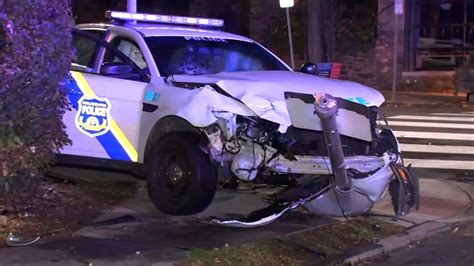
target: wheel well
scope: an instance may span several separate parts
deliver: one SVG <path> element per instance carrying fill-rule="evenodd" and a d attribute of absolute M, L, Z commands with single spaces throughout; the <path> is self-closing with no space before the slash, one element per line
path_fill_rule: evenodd
<path fill-rule="evenodd" d="M 146 162 L 149 153 L 153 144 L 161 138 L 166 135 L 172 133 L 188 133 L 194 135 L 200 139 L 204 139 L 202 134 L 199 130 L 186 120 L 180 117 L 176 116 L 166 116 L 158 121 L 153 127 L 149 135 L 146 145 L 144 155 L 144 162 Z"/>

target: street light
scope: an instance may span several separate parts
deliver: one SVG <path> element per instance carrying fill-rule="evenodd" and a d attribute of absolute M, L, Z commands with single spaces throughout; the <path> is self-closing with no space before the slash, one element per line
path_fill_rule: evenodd
<path fill-rule="evenodd" d="M 290 8 L 294 6 L 294 0 L 279 0 L 280 6 L 281 8 L 285 8 L 286 10 L 287 21 L 288 29 L 288 33 L 290 52 L 290 56 L 292 69 L 295 69 L 294 55 L 293 48 L 292 33 L 291 26 L 291 22 L 289 8 Z"/>

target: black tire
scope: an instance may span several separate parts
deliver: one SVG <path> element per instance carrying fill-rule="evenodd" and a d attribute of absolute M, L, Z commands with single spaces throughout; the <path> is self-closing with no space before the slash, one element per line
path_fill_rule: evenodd
<path fill-rule="evenodd" d="M 191 215 L 201 212 L 207 208 L 212 201 L 216 191 L 218 180 L 216 167 L 212 165 L 208 157 L 199 147 L 199 139 L 196 135 L 183 133 L 174 133 L 166 135 L 158 140 L 152 147 L 146 162 L 146 176 L 148 192 L 150 198 L 154 205 L 161 211 L 170 215 Z"/>

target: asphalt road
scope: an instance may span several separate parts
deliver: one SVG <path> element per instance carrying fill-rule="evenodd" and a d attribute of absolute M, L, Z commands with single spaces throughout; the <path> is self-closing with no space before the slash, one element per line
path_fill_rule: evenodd
<path fill-rule="evenodd" d="M 379 265 L 456 265 L 460 266 L 463 265 L 470 266 L 474 265 L 474 222 L 470 222 L 445 233 L 440 234 L 436 236 L 414 244 L 406 248 L 392 254 L 377 258 L 366 263 L 374 266 Z"/>

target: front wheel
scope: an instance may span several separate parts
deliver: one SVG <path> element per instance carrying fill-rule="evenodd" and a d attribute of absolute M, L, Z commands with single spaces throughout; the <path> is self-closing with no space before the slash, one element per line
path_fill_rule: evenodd
<path fill-rule="evenodd" d="M 157 141 L 152 147 L 146 163 L 146 174 L 148 193 L 151 200 L 156 207 L 161 211 L 170 215 L 191 215 L 201 212 L 207 208 L 212 201 L 216 191 L 217 183 L 217 172 L 215 167 L 211 163 L 208 156 L 199 148 L 199 138 L 192 134 L 176 133 L 177 134 L 167 135 Z"/>

